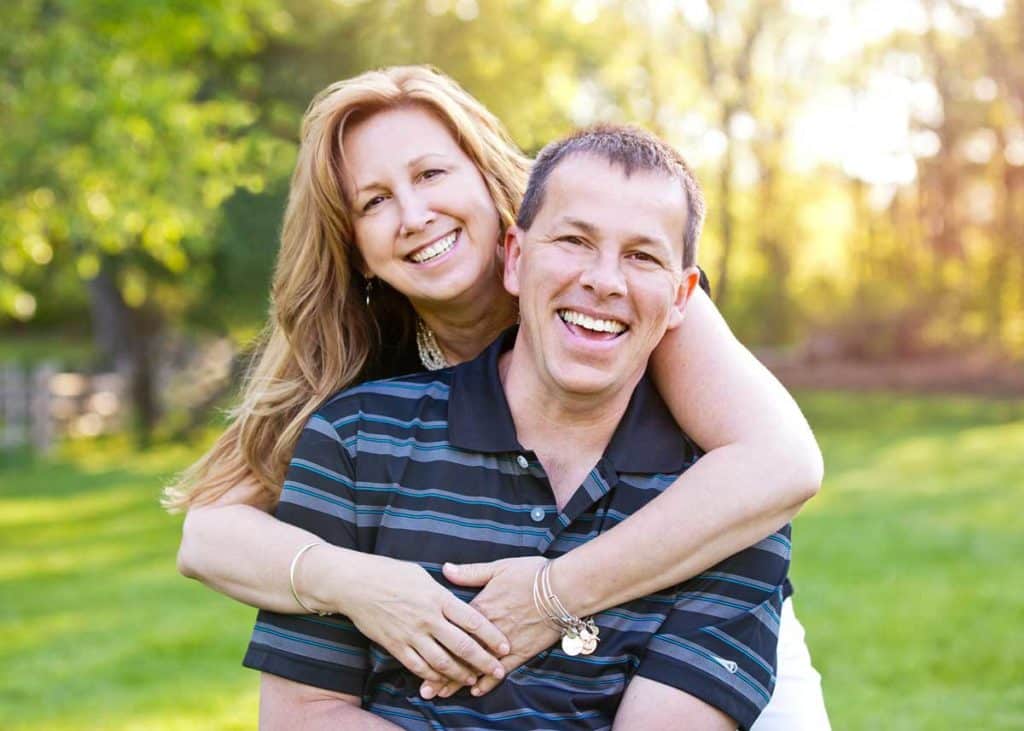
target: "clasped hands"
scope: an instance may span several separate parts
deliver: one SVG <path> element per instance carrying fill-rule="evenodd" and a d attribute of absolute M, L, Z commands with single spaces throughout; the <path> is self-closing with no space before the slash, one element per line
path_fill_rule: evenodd
<path fill-rule="evenodd" d="M 447 580 L 462 587 L 483 587 L 471 603 L 465 603 L 434 580 L 422 567 L 410 562 L 383 559 L 376 580 L 370 582 L 361 601 L 349 599 L 349 617 L 363 634 L 379 644 L 405 667 L 424 680 L 420 690 L 423 698 L 448 697 L 467 685 L 476 697 L 492 690 L 510 672 L 553 644 L 560 634 L 541 618 L 533 602 L 533 581 L 545 558 L 530 556 L 476 564 L 445 564 L 443 571 Z"/>

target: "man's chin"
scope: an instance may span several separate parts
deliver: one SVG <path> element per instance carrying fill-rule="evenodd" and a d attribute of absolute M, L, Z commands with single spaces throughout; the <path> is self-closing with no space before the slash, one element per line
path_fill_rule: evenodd
<path fill-rule="evenodd" d="M 554 380 L 558 390 L 569 396 L 580 398 L 593 397 L 591 398 L 606 397 L 622 385 L 625 379 L 617 378 L 606 370 L 599 369 L 592 366 L 580 366 L 572 368 L 565 369 L 555 375 Z"/>

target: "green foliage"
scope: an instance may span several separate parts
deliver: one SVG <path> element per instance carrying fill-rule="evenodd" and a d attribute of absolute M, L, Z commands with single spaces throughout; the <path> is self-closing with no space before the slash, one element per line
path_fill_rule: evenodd
<path fill-rule="evenodd" d="M 64 303 L 61 293 L 96 275 L 105 262 L 113 264 L 122 297 L 130 307 L 153 302 L 166 312 L 177 312 L 203 292 L 212 245 L 210 235 L 223 201 L 239 188 L 259 192 L 288 166 L 289 148 L 259 129 L 257 108 L 236 93 L 225 93 L 210 82 L 218 74 L 230 74 L 237 58 L 255 53 L 286 17 L 271 0 L 223 3 L 47 2 L 20 2 L 0 29 L 4 72 L 0 79 L 0 118 L 7 151 L 0 166 L 0 313 L 25 320 Z"/>
<path fill-rule="evenodd" d="M 1021 728 L 1024 704 L 1018 669 L 1024 647 L 1018 633 L 1024 611 L 1024 571 L 1017 560 L 1024 550 L 1018 517 L 1024 509 L 1024 458 L 1019 447 L 1024 435 L 1024 403 L 941 398 L 922 399 L 820 393 L 800 398 L 824 448 L 828 473 L 822 493 L 804 511 L 795 524 L 795 600 L 817 667 L 821 670 L 834 729 Z M 120 440 L 69 445 L 54 463 L 9 460 L 0 469 L 0 560 L 0 721 L 5 729 L 253 728 L 256 719 L 257 675 L 239 666 L 255 613 L 178 576 L 173 566 L 181 519 L 162 514 L 156 502 L 160 484 L 195 455 L 189 450 L 170 446 L 139 455 Z"/>
<path fill-rule="evenodd" d="M 82 282 L 108 270 L 127 304 L 205 327 L 255 329 L 265 314 L 265 295 L 253 292 L 268 279 L 300 118 L 312 96 L 329 83 L 376 66 L 430 62 L 453 76 L 505 121 L 517 142 L 530 153 L 573 126 L 601 120 L 637 122 L 663 134 L 686 153 L 704 182 L 710 209 L 700 256 L 732 324 L 751 343 L 787 344 L 824 330 L 862 340 L 863 315 L 896 335 L 873 344 L 876 351 L 993 344 L 1010 353 L 1024 353 L 1024 253 L 1017 233 L 1024 228 L 1024 37 L 1024 0 L 1007 0 L 999 13 L 968 0 L 934 0 L 919 23 L 866 32 L 883 11 L 867 3 L 821 4 L 719 0 L 703 3 L 468 0 L 233 0 L 164 2 L 25 0 L 9 8 L 0 31 L 0 116 L 6 151 L 0 162 L 0 328 L 17 319 L 48 327 L 85 322 L 91 297 Z M 868 102 L 879 88 L 892 90 L 893 124 L 908 126 L 913 136 L 904 151 L 873 147 L 860 130 L 880 123 Z M 889 160 L 898 153 L 908 174 L 893 185 L 863 161 Z M 913 97 L 906 120 L 897 102 Z M 899 333 L 912 325 L 911 341 Z"/>

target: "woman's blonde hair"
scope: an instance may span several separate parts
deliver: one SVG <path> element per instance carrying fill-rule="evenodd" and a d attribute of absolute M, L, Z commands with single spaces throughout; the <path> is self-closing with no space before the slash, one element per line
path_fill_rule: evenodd
<path fill-rule="evenodd" d="M 246 477 L 254 479 L 261 491 L 251 500 L 266 507 L 276 504 L 293 447 L 310 414 L 329 396 L 363 378 L 379 356 L 380 332 L 410 331 L 414 314 L 406 298 L 391 295 L 391 305 L 366 307 L 365 282 L 357 270 L 358 253 L 354 246 L 352 218 L 342 185 L 342 137 L 346 121 L 413 104 L 433 112 L 447 126 L 460 146 L 479 168 L 499 214 L 502 230 L 512 224 L 527 181 L 529 162 L 494 115 L 450 78 L 428 66 L 387 67 L 332 84 L 315 97 L 304 115 L 298 157 L 290 188 L 271 293 L 270 317 L 244 382 L 241 402 L 232 412 L 232 421 L 210 449 L 165 490 L 163 505 L 172 511 L 213 502 Z"/>

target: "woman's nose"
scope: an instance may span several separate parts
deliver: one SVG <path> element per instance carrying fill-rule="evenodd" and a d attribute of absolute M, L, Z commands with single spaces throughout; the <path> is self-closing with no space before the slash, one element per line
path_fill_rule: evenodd
<path fill-rule="evenodd" d="M 400 217 L 400 235 L 404 237 L 423 231 L 436 217 L 434 212 L 423 198 L 414 192 L 409 192 L 399 197 Z"/>

